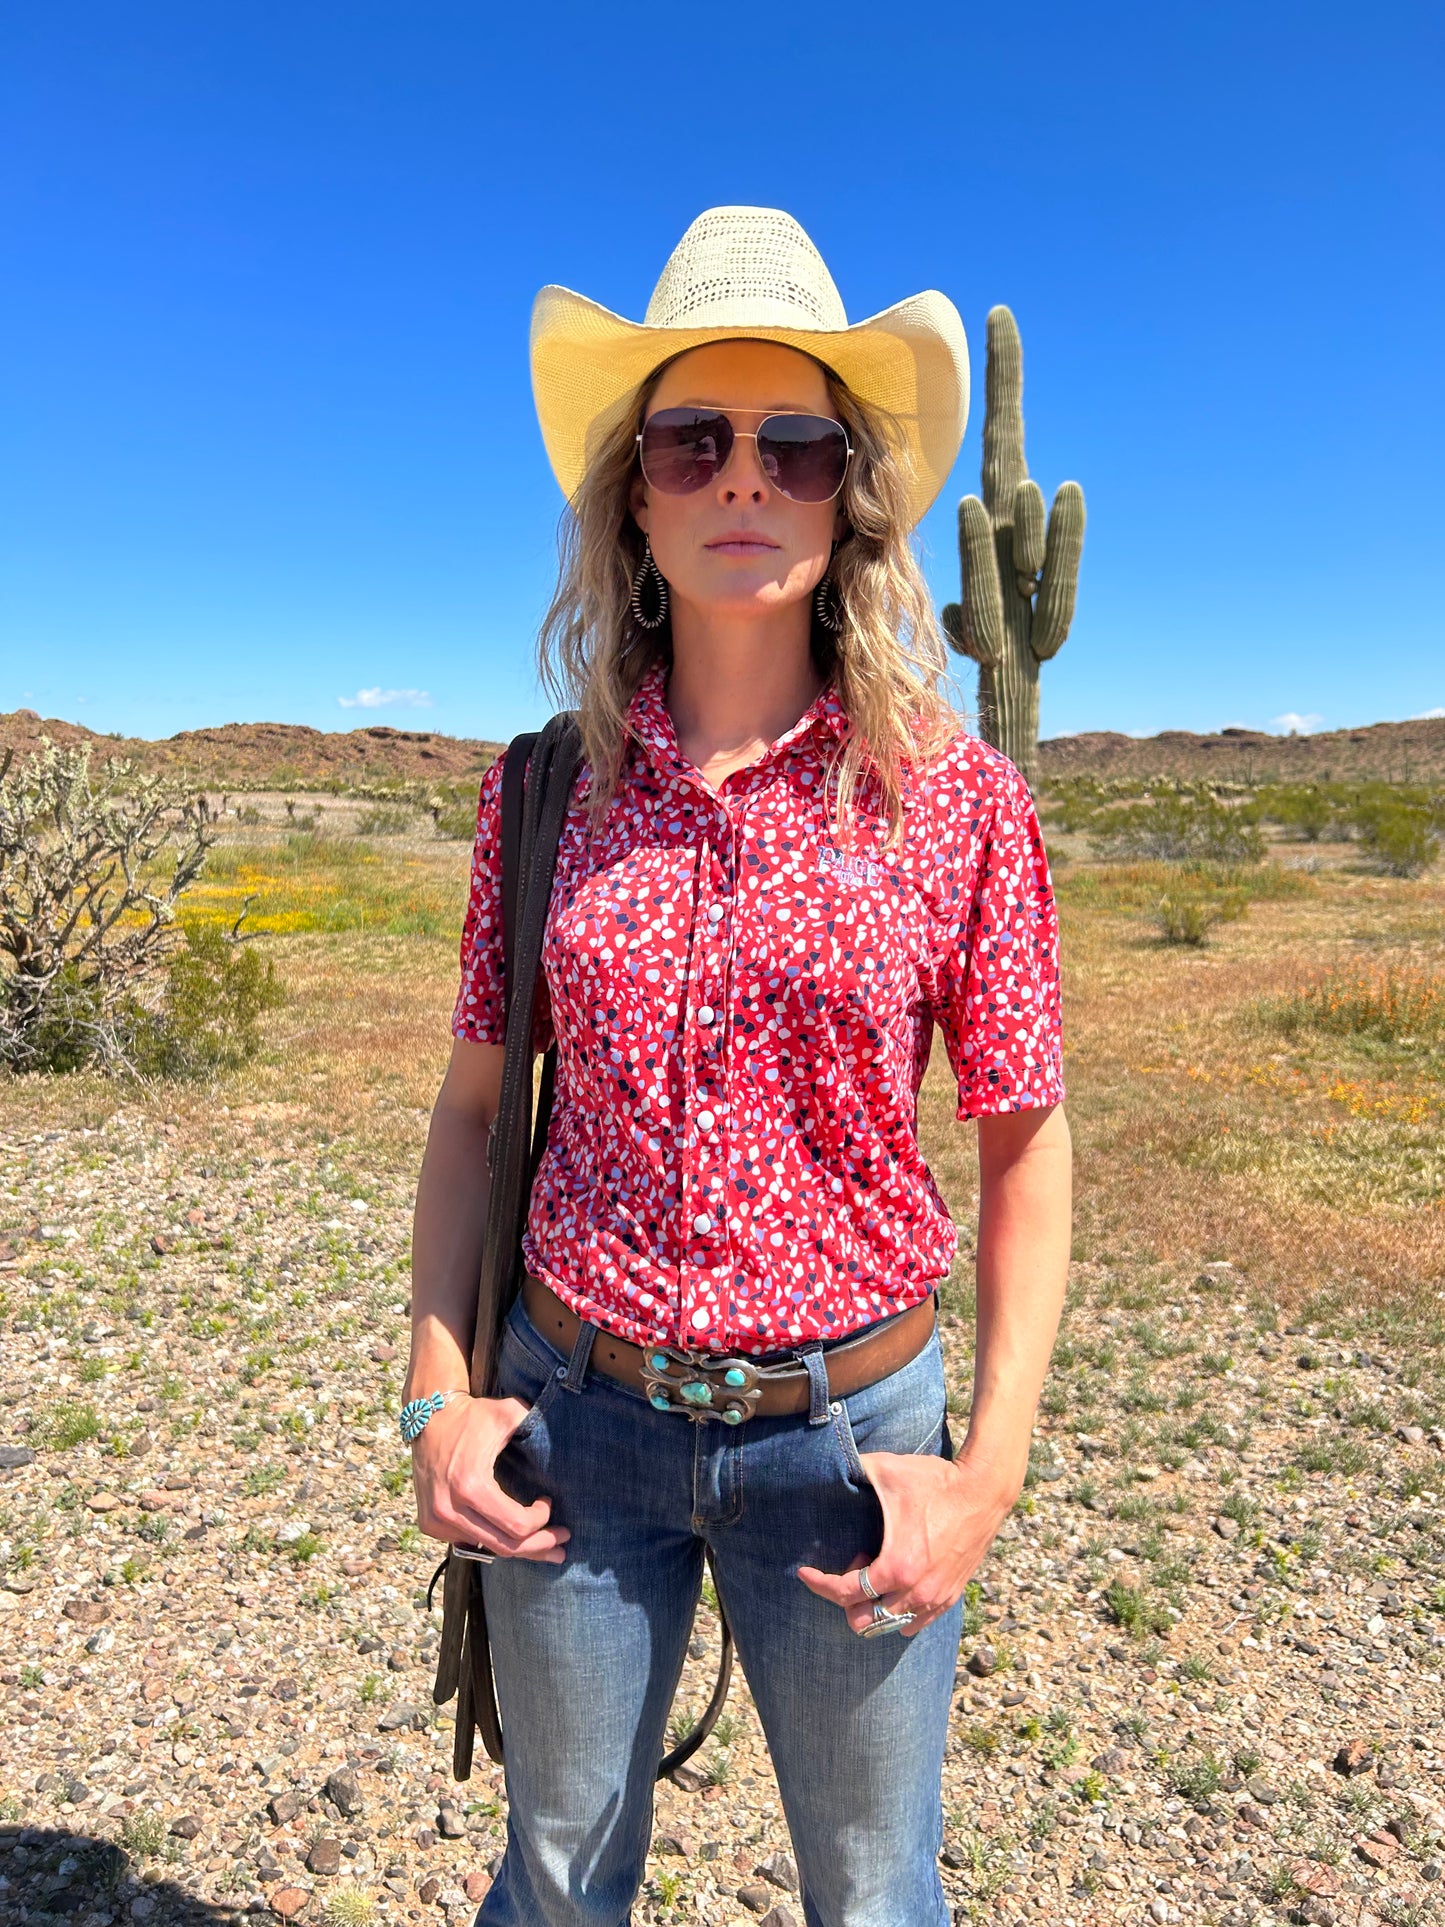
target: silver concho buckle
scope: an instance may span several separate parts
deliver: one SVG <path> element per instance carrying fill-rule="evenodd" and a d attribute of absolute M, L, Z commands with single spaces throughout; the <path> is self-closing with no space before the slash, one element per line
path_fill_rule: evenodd
<path fill-rule="evenodd" d="M 737 1357 L 722 1357 L 653 1345 L 643 1348 L 643 1376 L 650 1404 L 657 1410 L 680 1410 L 698 1422 L 712 1414 L 731 1427 L 750 1417 L 762 1394 L 757 1367 Z"/>

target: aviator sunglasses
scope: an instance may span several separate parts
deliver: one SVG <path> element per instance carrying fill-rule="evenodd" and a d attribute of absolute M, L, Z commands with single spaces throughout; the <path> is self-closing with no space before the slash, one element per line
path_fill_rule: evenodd
<path fill-rule="evenodd" d="M 754 439 L 760 465 L 771 486 L 794 503 L 817 504 L 831 500 L 841 490 L 853 451 L 843 425 L 833 419 L 805 413 L 772 413 L 743 409 L 729 411 L 687 406 L 664 408 L 649 415 L 636 438 L 642 471 L 649 485 L 667 494 L 686 495 L 708 486 L 725 470 L 737 439 Z M 754 433 L 735 430 L 730 414 L 764 415 Z"/>

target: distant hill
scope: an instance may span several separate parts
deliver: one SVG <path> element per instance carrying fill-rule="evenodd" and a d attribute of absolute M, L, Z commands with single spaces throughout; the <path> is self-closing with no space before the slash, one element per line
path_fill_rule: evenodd
<path fill-rule="evenodd" d="M 99 735 L 81 725 L 41 718 L 32 710 L 0 712 L 0 752 L 13 743 L 18 756 L 38 748 L 42 734 L 64 744 L 91 743 L 93 767 L 109 755 L 128 757 L 148 771 L 169 772 L 212 788 L 298 790 L 406 782 L 454 783 L 479 777 L 506 744 L 375 725 L 344 732 L 324 732 L 307 726 L 272 723 L 235 723 L 178 733 L 156 741 Z"/>
<path fill-rule="evenodd" d="M 1039 762 L 1044 781 L 1070 776 L 1215 778 L 1243 782 L 1377 779 L 1400 782 L 1445 781 L 1445 721 L 1444 717 L 1373 725 L 1354 729 L 1286 736 L 1233 728 L 1205 735 L 1169 730 L 1139 739 L 1114 732 L 1093 732 L 1041 741 Z"/>
<path fill-rule="evenodd" d="M 324 732 L 307 726 L 272 723 L 229 724 L 184 732 L 157 741 L 101 736 L 87 728 L 22 709 L 0 715 L 0 752 L 12 744 L 20 755 L 37 747 L 42 733 L 61 743 L 91 742 L 95 760 L 111 754 L 129 757 L 148 770 L 172 771 L 213 788 L 303 790 L 407 782 L 458 783 L 478 779 L 505 744 L 374 724 L 346 732 Z M 1216 778 L 1231 781 L 1380 779 L 1394 781 L 1445 781 L 1445 717 L 1286 737 L 1234 728 L 1206 735 L 1170 730 L 1145 739 L 1101 731 L 1045 740 L 1039 745 L 1042 780 L 1071 776 Z"/>

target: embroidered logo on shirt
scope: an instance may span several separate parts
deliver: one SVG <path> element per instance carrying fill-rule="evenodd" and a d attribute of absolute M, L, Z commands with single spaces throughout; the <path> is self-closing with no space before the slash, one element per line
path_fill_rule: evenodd
<path fill-rule="evenodd" d="M 876 861 L 841 852 L 833 844 L 820 845 L 819 858 L 824 867 L 833 870 L 840 876 L 850 881 L 874 884 L 880 880 L 880 867 Z"/>

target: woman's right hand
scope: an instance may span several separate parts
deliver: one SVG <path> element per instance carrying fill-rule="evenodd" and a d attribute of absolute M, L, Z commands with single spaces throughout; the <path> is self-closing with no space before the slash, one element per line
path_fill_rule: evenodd
<path fill-rule="evenodd" d="M 524 1401 L 509 1397 L 494 1399 L 467 1396 L 450 1400 L 431 1417 L 412 1445 L 413 1473 L 420 1531 L 448 1543 L 477 1544 L 503 1558 L 521 1557 L 555 1564 L 562 1563 L 569 1529 L 550 1525 L 550 1501 L 544 1497 L 522 1506 L 502 1490 L 495 1477 L 495 1461 L 530 1409 Z"/>

